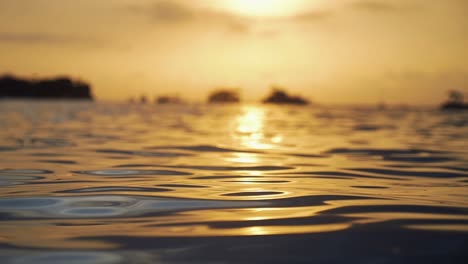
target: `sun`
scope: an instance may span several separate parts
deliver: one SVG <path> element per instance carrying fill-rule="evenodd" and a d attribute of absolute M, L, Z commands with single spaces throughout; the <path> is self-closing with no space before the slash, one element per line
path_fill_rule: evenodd
<path fill-rule="evenodd" d="M 228 6 L 232 11 L 243 15 L 252 16 L 285 16 L 290 15 L 296 11 L 297 11 L 297 1 L 291 0 L 229 0 Z"/>

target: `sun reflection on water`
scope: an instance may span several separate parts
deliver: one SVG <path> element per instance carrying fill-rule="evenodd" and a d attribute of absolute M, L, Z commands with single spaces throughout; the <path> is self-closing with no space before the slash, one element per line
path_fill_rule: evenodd
<path fill-rule="evenodd" d="M 270 149 L 273 147 L 269 144 L 265 143 L 264 127 L 265 123 L 265 109 L 255 106 L 245 106 L 243 109 L 242 114 L 237 118 L 236 123 L 236 127 L 234 137 L 240 141 L 240 145 L 244 147 L 250 148 L 255 150 Z"/>
<path fill-rule="evenodd" d="M 254 164 L 259 162 L 258 155 L 254 153 L 250 153 L 236 152 L 237 153 L 233 153 L 233 156 L 225 159 L 228 161 L 229 161 L 237 163 L 249 163 Z"/>

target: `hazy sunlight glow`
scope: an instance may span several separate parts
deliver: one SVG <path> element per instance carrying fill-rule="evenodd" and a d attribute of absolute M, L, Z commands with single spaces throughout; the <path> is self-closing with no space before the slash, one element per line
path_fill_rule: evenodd
<path fill-rule="evenodd" d="M 295 5 L 289 0 L 231 0 L 229 4 L 229 8 L 236 12 L 244 15 L 253 16 L 278 16 L 287 15 L 294 11 Z"/>

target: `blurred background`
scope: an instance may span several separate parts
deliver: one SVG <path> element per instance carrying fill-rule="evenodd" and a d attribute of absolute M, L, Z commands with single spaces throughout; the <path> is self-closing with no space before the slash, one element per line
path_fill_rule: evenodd
<path fill-rule="evenodd" d="M 258 101 L 269 91 L 271 85 L 280 85 L 319 102 L 337 104 L 374 104 L 381 101 L 392 104 L 438 105 L 446 96 L 447 90 L 457 89 L 466 94 L 468 85 L 468 23 L 467 18 L 468 0 L 272 0 L 139 0 L 78 1 L 66 0 L 0 0 L 0 73 L 31 77 L 49 77 L 63 74 L 86 80 L 93 85 L 95 97 L 101 100 L 122 101 L 134 96 L 164 94 L 178 94 L 192 101 L 204 101 L 208 92 L 217 87 L 238 87 L 245 101 Z"/>

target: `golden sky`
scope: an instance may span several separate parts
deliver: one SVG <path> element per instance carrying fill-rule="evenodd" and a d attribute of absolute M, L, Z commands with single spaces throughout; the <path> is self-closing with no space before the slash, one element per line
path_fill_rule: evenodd
<path fill-rule="evenodd" d="M 270 85 L 277 84 L 322 103 L 373 103 L 377 102 L 431 104 L 438 103 L 444 99 L 447 90 L 456 88 L 468 93 L 468 0 L 138 0 L 0 0 L 0 73 L 10 73 L 25 76 L 52 76 L 64 74 L 85 79 L 93 84 L 95 96 L 103 100 L 122 100 L 139 95 L 178 94 L 191 100 L 203 100 L 209 91 L 218 86 L 240 87 L 245 101 L 261 99 L 269 90 Z"/>

